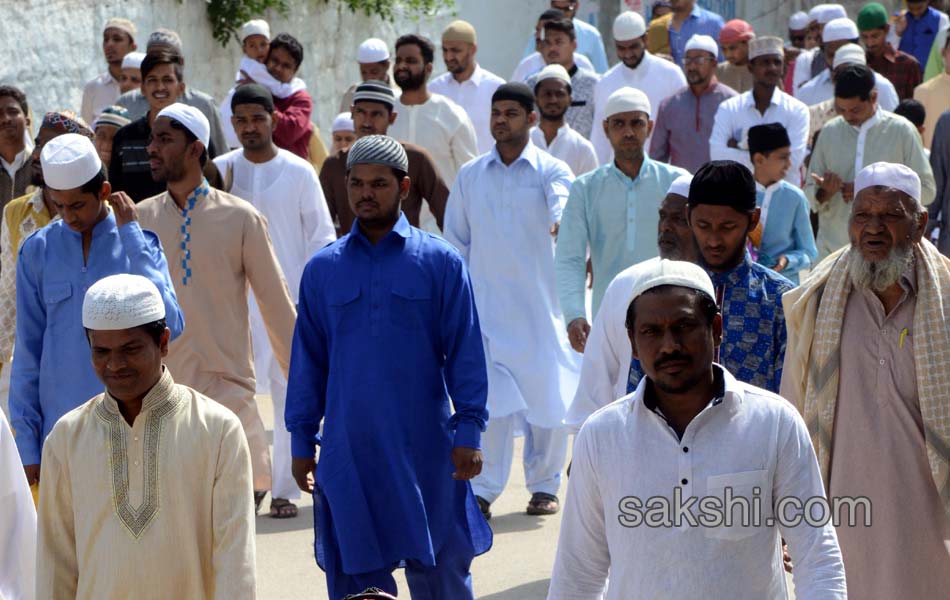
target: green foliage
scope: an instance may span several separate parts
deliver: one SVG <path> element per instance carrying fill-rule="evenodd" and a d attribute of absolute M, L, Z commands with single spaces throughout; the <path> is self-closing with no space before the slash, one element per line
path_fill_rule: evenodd
<path fill-rule="evenodd" d="M 205 0 L 214 38 L 225 47 L 232 38 L 239 41 L 238 32 L 241 25 L 249 20 L 260 17 L 267 11 L 274 11 L 285 17 L 289 12 L 291 0 Z M 456 0 L 332 0 L 344 4 L 354 13 L 360 12 L 368 16 L 379 16 L 385 20 L 394 21 L 398 9 L 402 9 L 411 17 L 420 17 L 434 14 L 441 9 L 454 9 Z M 329 5 L 331 0 L 317 0 Z M 179 0 L 180 4 L 186 0 Z"/>

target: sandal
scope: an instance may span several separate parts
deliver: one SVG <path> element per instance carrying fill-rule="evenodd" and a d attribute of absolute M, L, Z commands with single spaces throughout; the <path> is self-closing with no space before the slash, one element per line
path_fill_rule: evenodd
<path fill-rule="evenodd" d="M 255 515 L 259 510 L 262 502 L 267 493 L 266 491 L 255 491 L 253 495 L 254 496 L 255 510 Z"/>
<path fill-rule="evenodd" d="M 559 501 L 557 496 L 541 492 L 533 493 L 526 510 L 527 515 L 551 515 L 556 514 L 559 510 Z"/>
<path fill-rule="evenodd" d="M 280 498 L 273 498 L 270 507 L 270 517 L 278 519 L 295 518 L 298 514 L 298 510 L 296 505 L 286 499 Z"/>
<path fill-rule="evenodd" d="M 490 508 L 490 503 L 486 500 L 479 496 L 475 496 L 476 500 L 481 511 L 486 520 L 490 520 L 492 515 Z"/>

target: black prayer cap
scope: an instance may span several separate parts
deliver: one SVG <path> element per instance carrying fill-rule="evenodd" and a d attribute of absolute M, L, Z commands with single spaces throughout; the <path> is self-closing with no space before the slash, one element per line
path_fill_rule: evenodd
<path fill-rule="evenodd" d="M 752 172 L 745 166 L 737 162 L 729 160 L 718 160 L 705 163 L 694 175 L 689 189 L 688 206 L 691 209 L 701 204 L 731 207 L 738 211 L 747 212 L 756 209 L 756 188 Z"/>
<path fill-rule="evenodd" d="M 777 149 L 792 146 L 786 128 L 779 123 L 770 123 L 751 127 L 748 131 L 748 144 L 750 155 L 757 153 L 761 153 L 766 154 Z"/>
<path fill-rule="evenodd" d="M 530 87 L 523 83 L 517 82 L 510 82 L 504 84 L 497 88 L 493 95 L 491 100 L 492 104 L 499 101 L 505 100 L 509 100 L 517 102 L 523 106 L 527 112 L 531 113 L 534 109 L 534 103 L 535 97 Z"/>
<path fill-rule="evenodd" d="M 234 111 L 235 107 L 244 104 L 259 104 L 271 114 L 274 110 L 274 104 L 272 95 L 268 90 L 259 84 L 255 83 L 250 83 L 238 86 L 235 90 L 231 100 L 231 110 Z"/>

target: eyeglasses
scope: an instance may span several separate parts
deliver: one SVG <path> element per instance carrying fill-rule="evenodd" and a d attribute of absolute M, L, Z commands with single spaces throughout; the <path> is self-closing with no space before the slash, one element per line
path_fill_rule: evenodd
<path fill-rule="evenodd" d="M 713 61 L 717 61 L 717 59 L 712 57 L 684 57 L 682 61 L 685 66 L 688 66 L 694 64 L 701 65 L 706 62 Z"/>

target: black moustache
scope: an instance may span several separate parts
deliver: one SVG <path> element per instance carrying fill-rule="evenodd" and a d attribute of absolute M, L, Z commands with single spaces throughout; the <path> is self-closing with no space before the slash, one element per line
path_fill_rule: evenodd
<path fill-rule="evenodd" d="M 668 363 L 677 362 L 677 361 L 684 362 L 689 362 L 691 359 L 687 356 L 679 354 L 675 354 L 666 357 L 657 361 L 654 366 L 657 369 L 661 368 Z"/>

